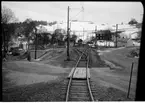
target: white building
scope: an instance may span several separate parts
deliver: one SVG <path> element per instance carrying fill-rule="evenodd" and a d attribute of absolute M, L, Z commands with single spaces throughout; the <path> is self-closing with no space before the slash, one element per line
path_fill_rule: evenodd
<path fill-rule="evenodd" d="M 81 40 L 86 41 L 90 39 L 88 38 L 92 38 L 90 37 L 95 36 L 95 32 L 94 34 L 95 28 L 95 24 L 91 23 L 93 22 L 87 21 L 71 21 L 70 26 L 71 32 L 76 34 L 78 36 L 77 41 L 79 39 L 83 39 Z"/>
<path fill-rule="evenodd" d="M 97 31 L 100 30 L 106 30 L 108 29 L 112 31 L 110 32 L 116 32 L 116 24 L 100 24 L 94 23 L 90 21 L 79 21 L 75 20 L 77 21 L 70 21 L 70 26 L 69 24 L 70 30 L 70 35 L 75 34 L 76 34 L 78 38 L 77 37 L 77 41 L 79 39 L 83 39 L 81 40 L 86 41 L 91 40 L 89 39 L 93 36 L 95 36 L 95 29 L 97 29 Z M 140 30 L 134 26 L 133 26 L 126 24 L 118 24 L 118 31 L 122 31 L 122 33 L 120 33 L 120 36 L 123 38 L 135 38 L 137 35 L 138 34 L 134 32 L 138 32 Z M 49 25 L 41 27 L 43 26 L 38 27 L 40 28 L 40 27 L 43 29 L 40 31 L 46 31 L 50 33 L 52 33 L 57 29 L 65 29 L 63 30 L 67 31 L 67 22 L 58 22 L 54 25 L 51 26 Z"/>
<path fill-rule="evenodd" d="M 119 24 L 118 27 L 118 31 L 122 31 L 123 32 L 119 34 L 121 38 L 132 38 L 132 39 L 136 38 L 138 34 L 136 33 L 141 30 L 138 28 L 137 29 L 135 25 L 130 26 L 132 25 L 126 24 Z M 116 25 L 113 25 L 112 27 L 112 31 L 114 31 L 115 33 L 116 29 Z"/>
<path fill-rule="evenodd" d="M 97 41 L 96 45 L 97 44 L 99 46 L 103 46 L 114 47 L 115 45 L 116 44 L 112 41 L 102 41 L 104 42 Z"/>
<path fill-rule="evenodd" d="M 44 32 L 53 33 L 54 31 L 54 27 L 53 26 L 45 25 L 40 25 L 35 28 L 37 28 L 37 32 L 40 33 Z"/>

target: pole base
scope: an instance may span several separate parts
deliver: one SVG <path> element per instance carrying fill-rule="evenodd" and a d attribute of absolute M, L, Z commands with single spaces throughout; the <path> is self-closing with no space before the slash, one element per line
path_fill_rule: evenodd
<path fill-rule="evenodd" d="M 76 61 L 73 59 L 68 58 L 63 61 Z"/>
<path fill-rule="evenodd" d="M 70 60 L 72 59 L 68 58 L 63 61 L 72 61 Z"/>

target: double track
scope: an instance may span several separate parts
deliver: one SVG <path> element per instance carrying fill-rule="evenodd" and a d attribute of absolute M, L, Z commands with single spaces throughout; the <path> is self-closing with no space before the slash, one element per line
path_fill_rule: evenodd
<path fill-rule="evenodd" d="M 89 78 L 88 69 L 89 57 L 88 55 L 89 49 L 86 49 L 83 51 L 76 49 L 76 50 L 80 55 L 75 66 L 71 76 L 70 76 L 67 88 L 66 99 L 66 101 L 94 101 L 94 99 L 91 91 Z M 84 79 L 80 79 L 76 78 L 78 79 L 73 78 L 76 68 L 78 68 L 81 67 L 85 68 L 86 78 Z"/>

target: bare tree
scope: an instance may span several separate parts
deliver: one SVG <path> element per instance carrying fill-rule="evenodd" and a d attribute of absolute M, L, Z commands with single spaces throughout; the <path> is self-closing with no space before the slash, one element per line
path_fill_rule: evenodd
<path fill-rule="evenodd" d="M 11 9 L 7 8 L 6 6 L 2 6 L 1 15 L 2 15 L 1 18 L 2 32 L 1 39 L 2 37 L 2 43 L 4 51 L 3 52 L 3 56 L 6 57 L 6 54 L 8 50 L 8 37 L 9 29 L 10 29 L 8 25 L 8 23 L 19 21 L 18 20 L 15 16 Z M 7 45 L 7 50 L 6 48 Z"/>
<path fill-rule="evenodd" d="M 133 18 L 128 22 L 128 24 L 133 25 L 134 24 L 138 24 L 137 20 Z"/>
<path fill-rule="evenodd" d="M 73 41 L 74 45 L 75 45 L 77 39 L 77 35 L 75 33 L 71 36 L 70 41 Z"/>
<path fill-rule="evenodd" d="M 23 31 L 25 36 L 27 40 L 28 46 L 28 51 L 29 49 L 29 43 L 32 36 L 33 34 L 34 36 L 37 29 L 36 28 L 36 23 L 30 18 L 29 18 L 25 20 L 24 23 L 25 24 L 24 27 L 24 31 Z M 34 30 L 35 30 L 35 31 L 34 32 Z"/>
<path fill-rule="evenodd" d="M 1 23 L 4 24 L 5 24 L 18 21 L 18 20 L 15 16 L 13 11 L 5 6 L 3 6 L 1 12 L 1 16 L 2 14 L 1 19 Z"/>

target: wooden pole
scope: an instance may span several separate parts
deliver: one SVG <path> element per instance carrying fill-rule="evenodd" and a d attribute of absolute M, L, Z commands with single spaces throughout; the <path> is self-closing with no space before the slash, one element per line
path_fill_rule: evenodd
<path fill-rule="evenodd" d="M 118 24 L 116 24 L 116 49 L 117 47 L 117 36 Z"/>
<path fill-rule="evenodd" d="M 4 53 L 3 51 L 4 55 L 4 58 L 6 58 L 6 35 L 4 27 L 3 30 L 4 31 L 3 33 L 3 37 L 4 49 Z"/>
<path fill-rule="evenodd" d="M 130 77 L 129 86 L 128 91 L 127 98 L 129 98 L 130 88 L 131 84 L 132 74 L 134 62 L 132 62 L 131 70 Z"/>
<path fill-rule="evenodd" d="M 68 11 L 67 14 L 68 12 L 67 19 L 67 60 L 69 61 L 70 60 L 69 49 L 69 42 L 70 42 L 69 38 L 70 40 L 69 35 L 69 5 L 68 7 Z"/>
<path fill-rule="evenodd" d="M 83 42 L 84 40 L 84 27 L 83 29 Z"/>
<path fill-rule="evenodd" d="M 6 34 L 4 30 L 4 59 L 6 56 Z"/>
<path fill-rule="evenodd" d="M 35 27 L 35 36 L 36 34 L 35 43 L 35 59 L 37 59 L 37 44 L 38 46 L 37 41 L 37 29 Z"/>
<path fill-rule="evenodd" d="M 96 36 L 95 41 L 95 45 L 96 47 L 97 39 L 97 26 L 95 26 L 95 34 L 96 34 L 95 38 Z"/>

